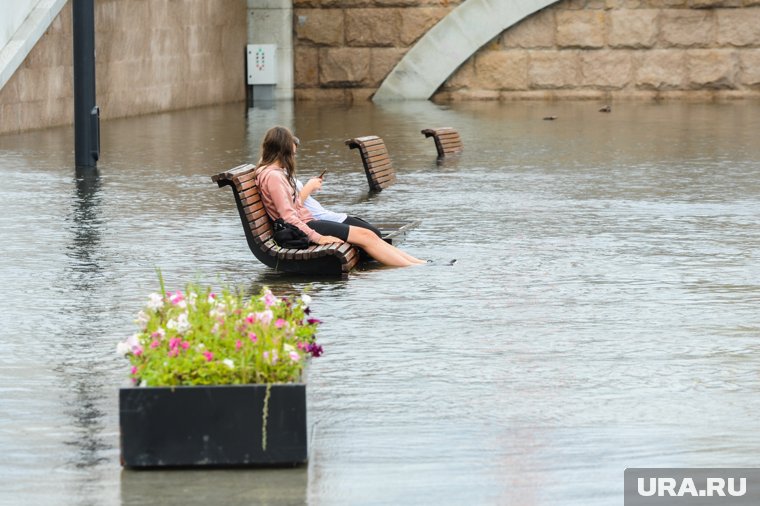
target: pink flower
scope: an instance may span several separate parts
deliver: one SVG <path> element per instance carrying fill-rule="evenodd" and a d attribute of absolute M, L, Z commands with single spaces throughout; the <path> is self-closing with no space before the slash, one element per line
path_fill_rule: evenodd
<path fill-rule="evenodd" d="M 250 340 L 254 343 L 257 342 L 257 336 L 255 333 L 251 332 L 248 336 Z"/>
<path fill-rule="evenodd" d="M 182 341 L 180 344 L 181 347 L 185 350 L 187 350 L 190 346 L 190 342 L 186 341 Z"/>
<path fill-rule="evenodd" d="M 278 298 L 272 294 L 271 290 L 266 290 L 263 297 L 261 297 L 261 300 L 265 303 L 266 307 L 270 307 L 278 302 Z"/>
<path fill-rule="evenodd" d="M 150 347 L 152 349 L 154 349 L 160 346 L 160 342 L 156 340 L 155 340 L 151 342 Z"/>
<path fill-rule="evenodd" d="M 286 321 L 284 319 L 280 318 L 279 318 L 275 321 L 275 325 L 277 328 L 281 328 L 286 325 Z"/>
<path fill-rule="evenodd" d="M 132 366 L 131 370 L 131 374 L 134 375 L 136 375 L 138 370 L 136 366 Z"/>
<path fill-rule="evenodd" d="M 207 351 L 203 353 L 203 354 L 207 361 L 212 361 L 214 357 L 213 353 L 209 351 Z"/>
<path fill-rule="evenodd" d="M 289 351 L 289 356 L 292 361 L 296 361 L 300 360 L 300 355 L 296 352 L 295 351 L 291 351 L 290 353 Z"/>
<path fill-rule="evenodd" d="M 139 346 L 134 347 L 132 351 L 135 356 L 140 356 L 143 354 L 143 350 L 142 346 L 137 345 Z"/>
<path fill-rule="evenodd" d="M 182 292 L 178 290 L 172 294 L 171 292 L 167 292 L 167 296 L 168 296 L 171 303 L 175 305 L 176 305 L 184 299 Z"/>
<path fill-rule="evenodd" d="M 268 325 L 272 320 L 273 318 L 273 314 L 271 310 L 268 309 L 262 312 L 256 313 L 255 314 L 255 318 L 259 321 L 263 323 L 264 325 Z"/>
<path fill-rule="evenodd" d="M 170 357 L 174 357 L 178 356 L 179 352 L 180 351 L 176 348 L 169 350 L 168 355 Z"/>
<path fill-rule="evenodd" d="M 302 342 L 298 342 L 297 347 L 301 350 L 307 350 L 308 346 L 306 343 Z"/>
<path fill-rule="evenodd" d="M 170 349 L 174 350 L 178 348 L 178 347 L 182 341 L 181 338 L 176 337 L 171 339 L 170 338 L 169 345 Z"/>
<path fill-rule="evenodd" d="M 235 345 L 236 349 L 236 350 L 240 350 L 242 346 L 242 342 L 239 340 L 237 340 Z"/>
<path fill-rule="evenodd" d="M 250 324 L 254 323 L 255 321 L 255 315 L 251 314 L 249 314 L 245 319 L 246 322 Z"/>

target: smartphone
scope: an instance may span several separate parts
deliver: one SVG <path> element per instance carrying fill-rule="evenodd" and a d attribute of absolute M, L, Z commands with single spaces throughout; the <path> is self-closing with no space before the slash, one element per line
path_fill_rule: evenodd
<path fill-rule="evenodd" d="M 320 179 L 323 179 L 325 174 L 327 171 L 327 169 L 323 170 L 319 176 Z"/>

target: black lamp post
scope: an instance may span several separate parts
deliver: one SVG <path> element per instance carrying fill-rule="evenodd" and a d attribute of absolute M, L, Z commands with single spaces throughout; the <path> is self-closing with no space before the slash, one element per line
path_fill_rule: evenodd
<path fill-rule="evenodd" d="M 100 149 L 99 134 L 99 109 L 96 103 L 95 66 L 94 7 L 94 0 L 72 0 L 73 26 L 74 101 L 75 153 L 76 168 L 96 167 Z"/>

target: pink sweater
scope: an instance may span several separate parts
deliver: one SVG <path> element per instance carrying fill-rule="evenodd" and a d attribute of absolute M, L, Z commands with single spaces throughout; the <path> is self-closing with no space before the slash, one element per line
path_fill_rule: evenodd
<path fill-rule="evenodd" d="M 283 169 L 275 166 L 270 166 L 261 171 L 256 179 L 264 207 L 270 217 L 274 220 L 281 218 L 286 222 L 296 226 L 306 234 L 310 242 L 318 243 L 322 236 L 305 224 L 314 219 L 312 214 L 302 205 L 298 199 L 294 200 L 294 192 Z"/>

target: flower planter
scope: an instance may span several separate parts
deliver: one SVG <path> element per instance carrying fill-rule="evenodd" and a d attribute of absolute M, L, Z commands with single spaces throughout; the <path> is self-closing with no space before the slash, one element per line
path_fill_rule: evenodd
<path fill-rule="evenodd" d="M 288 384 L 271 384 L 267 401 L 267 384 L 217 386 L 141 387 L 121 388 L 119 398 L 122 465 L 131 468 L 208 466 L 282 466 L 302 464 L 307 461 L 306 385 L 302 383 Z"/>

